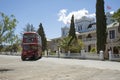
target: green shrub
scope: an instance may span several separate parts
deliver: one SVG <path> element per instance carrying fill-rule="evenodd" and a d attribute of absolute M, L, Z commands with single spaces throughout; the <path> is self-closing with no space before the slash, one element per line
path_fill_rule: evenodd
<path fill-rule="evenodd" d="M 90 52 L 94 52 L 93 53 L 97 52 L 96 48 L 94 47 L 92 48 L 91 48 Z"/>

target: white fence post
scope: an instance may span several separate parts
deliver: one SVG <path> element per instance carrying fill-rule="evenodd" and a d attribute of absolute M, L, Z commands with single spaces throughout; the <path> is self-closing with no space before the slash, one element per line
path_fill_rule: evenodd
<path fill-rule="evenodd" d="M 58 55 L 58 51 L 56 49 L 56 54 L 54 55 Z"/>
<path fill-rule="evenodd" d="M 99 54 L 99 56 L 100 60 L 104 60 L 104 57 L 102 49 Z"/>
<path fill-rule="evenodd" d="M 70 51 L 68 51 L 68 55 L 70 58 Z"/>
<path fill-rule="evenodd" d="M 109 59 L 111 62 L 112 58 L 112 53 L 109 52 Z"/>
<path fill-rule="evenodd" d="M 47 51 L 45 49 L 44 54 L 45 52 L 45 56 L 47 56 Z"/>
<path fill-rule="evenodd" d="M 84 58 L 85 58 L 85 50 L 81 50 L 81 57 Z"/>

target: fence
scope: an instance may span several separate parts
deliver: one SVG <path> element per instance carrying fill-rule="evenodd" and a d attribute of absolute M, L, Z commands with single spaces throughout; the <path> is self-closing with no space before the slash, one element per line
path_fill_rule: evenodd
<path fill-rule="evenodd" d="M 91 59 L 100 60 L 104 60 L 104 56 L 102 50 L 99 54 L 95 53 L 92 53 L 86 52 L 83 50 L 82 49 L 81 53 L 73 53 L 67 52 L 69 53 L 64 53 L 56 52 L 56 54 L 54 55 L 49 55 L 50 52 L 49 51 L 48 55 L 47 55 L 46 51 L 44 56 L 47 57 L 52 57 L 65 58 L 73 58 L 77 59 L 75 58 L 80 59 Z M 109 60 L 112 61 L 120 61 L 120 54 L 115 54 L 109 53 Z M 20 56 L 21 54 L 21 52 L 0 52 L 0 55 L 9 55 Z"/>
<path fill-rule="evenodd" d="M 96 53 L 91 53 L 88 52 L 84 53 L 84 58 L 87 59 L 102 59 L 100 55 Z"/>
<path fill-rule="evenodd" d="M 109 53 L 109 60 L 112 61 L 112 60 L 115 61 L 120 61 L 120 54 L 115 54 Z"/>
<path fill-rule="evenodd" d="M 20 56 L 21 54 L 21 52 L 0 52 L 0 55 L 7 55 Z"/>
<path fill-rule="evenodd" d="M 47 56 L 47 54 L 45 51 L 45 56 L 50 57 L 56 57 L 65 58 L 69 58 L 82 59 L 90 59 L 103 60 L 104 59 L 103 52 L 99 53 L 101 54 L 93 53 L 86 52 L 83 50 L 82 49 L 81 53 L 69 53 L 71 52 L 65 53 L 61 53 L 57 51 L 55 55 L 49 55 L 49 52 Z"/>
<path fill-rule="evenodd" d="M 98 54 L 96 53 L 85 52 L 84 50 L 81 50 L 81 53 L 70 53 L 69 51 L 68 53 L 61 53 L 57 51 L 55 55 L 49 55 L 49 52 L 48 55 L 44 55 L 48 57 L 60 57 L 60 58 L 75 58 L 76 59 L 77 58 L 77 59 L 95 59 L 95 60 L 104 60 L 104 54 L 103 51 L 100 51 L 100 53 Z M 120 54 L 112 54 L 112 53 L 109 53 L 109 59 L 110 61 L 120 61 Z M 45 53 L 45 54 L 47 54 Z"/>

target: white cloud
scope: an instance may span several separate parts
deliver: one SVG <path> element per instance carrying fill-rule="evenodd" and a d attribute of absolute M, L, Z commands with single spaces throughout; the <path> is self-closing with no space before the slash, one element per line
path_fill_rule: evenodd
<path fill-rule="evenodd" d="M 58 21 L 63 21 L 65 23 L 67 21 L 66 18 L 67 9 L 64 9 L 60 10 L 58 15 L 59 17 Z"/>
<path fill-rule="evenodd" d="M 110 14 L 114 14 L 114 11 L 111 11 Z"/>
<path fill-rule="evenodd" d="M 58 14 L 59 17 L 58 21 L 60 21 L 64 23 L 65 24 L 70 23 L 71 17 L 74 13 L 74 19 L 80 19 L 84 16 L 88 17 L 89 18 L 93 18 L 91 19 L 95 18 L 95 13 L 91 14 L 89 14 L 88 10 L 84 9 L 78 10 L 79 11 L 74 11 L 70 12 L 67 16 L 67 9 L 64 9 L 60 10 Z"/>

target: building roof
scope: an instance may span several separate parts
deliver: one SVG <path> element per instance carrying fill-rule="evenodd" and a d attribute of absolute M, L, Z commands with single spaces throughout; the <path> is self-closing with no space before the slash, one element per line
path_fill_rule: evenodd
<path fill-rule="evenodd" d="M 114 27 L 119 26 L 119 23 L 118 22 L 114 22 L 112 23 L 108 25 L 107 24 L 107 28 L 111 28 Z"/>
<path fill-rule="evenodd" d="M 97 30 L 92 30 L 94 31 L 91 31 L 79 33 L 79 35 L 84 35 L 92 33 L 95 33 L 96 31 Z"/>

